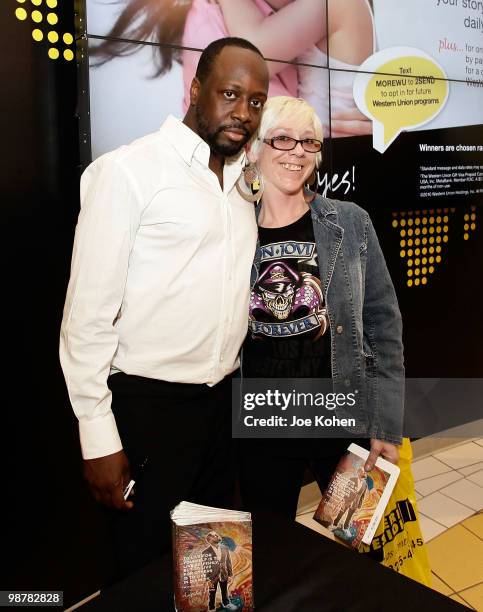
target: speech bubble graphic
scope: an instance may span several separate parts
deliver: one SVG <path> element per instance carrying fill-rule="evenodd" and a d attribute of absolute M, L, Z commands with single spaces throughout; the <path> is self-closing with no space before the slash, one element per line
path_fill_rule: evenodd
<path fill-rule="evenodd" d="M 419 49 L 408 47 L 392 47 L 379 52 L 369 57 L 359 68 L 359 72 L 354 82 L 353 92 L 355 101 L 361 112 L 373 121 L 373 148 L 382 153 L 390 146 L 402 131 L 418 127 L 430 122 L 443 108 L 449 95 L 449 86 L 445 72 L 431 57 Z"/>

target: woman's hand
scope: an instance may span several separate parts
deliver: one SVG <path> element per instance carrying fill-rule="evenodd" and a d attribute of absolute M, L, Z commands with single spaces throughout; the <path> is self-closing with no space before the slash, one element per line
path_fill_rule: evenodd
<path fill-rule="evenodd" d="M 397 446 L 391 443 L 376 439 L 371 439 L 370 443 L 371 449 L 364 467 L 367 472 L 373 469 L 377 458 L 380 456 L 394 464 L 397 464 L 399 457 L 399 452 Z"/>
<path fill-rule="evenodd" d="M 373 129 L 371 120 L 364 115 L 357 109 L 339 111 L 332 114 L 331 119 L 331 138 L 353 136 L 368 135 L 372 134 Z"/>

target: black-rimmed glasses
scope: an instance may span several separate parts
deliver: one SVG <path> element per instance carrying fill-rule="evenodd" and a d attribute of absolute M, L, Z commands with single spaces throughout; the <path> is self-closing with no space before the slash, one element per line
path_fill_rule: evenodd
<path fill-rule="evenodd" d="M 311 153 L 316 153 L 321 151 L 322 147 L 322 142 L 316 139 L 311 138 L 297 139 L 285 135 L 281 135 L 268 139 L 263 139 L 263 142 L 278 150 L 283 150 L 287 151 L 295 149 L 298 143 L 300 143 L 305 151 Z"/>

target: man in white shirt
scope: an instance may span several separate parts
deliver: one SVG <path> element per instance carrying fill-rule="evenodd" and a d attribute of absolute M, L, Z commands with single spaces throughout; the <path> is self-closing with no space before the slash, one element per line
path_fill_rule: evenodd
<path fill-rule="evenodd" d="M 246 333 L 250 274 L 257 234 L 253 206 L 240 197 L 235 187 L 244 163 L 243 147 L 257 129 L 268 89 L 268 69 L 259 51 L 244 39 L 228 38 L 213 42 L 203 51 L 191 89 L 191 104 L 183 122 L 169 116 L 158 131 L 101 157 L 89 166 L 81 179 L 81 210 L 76 230 L 70 279 L 61 330 L 60 357 L 72 405 L 78 419 L 85 477 L 95 498 L 113 510 L 119 577 L 143 565 L 169 544 L 169 510 L 182 500 L 222 506 L 230 504 L 233 478 L 230 466 L 231 418 L 231 376 L 238 367 L 238 352 Z M 134 502 L 123 498 L 123 490 L 142 463 L 147 464 L 135 488 Z"/>

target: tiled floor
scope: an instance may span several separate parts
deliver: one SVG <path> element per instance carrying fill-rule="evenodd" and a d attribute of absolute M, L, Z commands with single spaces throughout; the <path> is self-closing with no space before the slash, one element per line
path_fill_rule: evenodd
<path fill-rule="evenodd" d="M 413 472 L 420 516 L 420 524 L 427 547 L 432 570 L 433 588 L 469 608 L 483 612 L 483 438 L 464 442 L 414 461 Z M 315 484 L 304 486 L 299 502 L 297 521 L 329 537 L 334 537 L 330 533 L 312 519 L 320 494 Z"/>
<path fill-rule="evenodd" d="M 415 488 L 420 497 L 418 503 L 421 520 L 421 527 L 428 549 L 433 575 L 433 588 L 473 609 L 483 611 L 483 438 L 461 444 L 415 461 L 413 465 Z M 433 467 L 432 475 L 428 477 L 428 463 Z"/>

